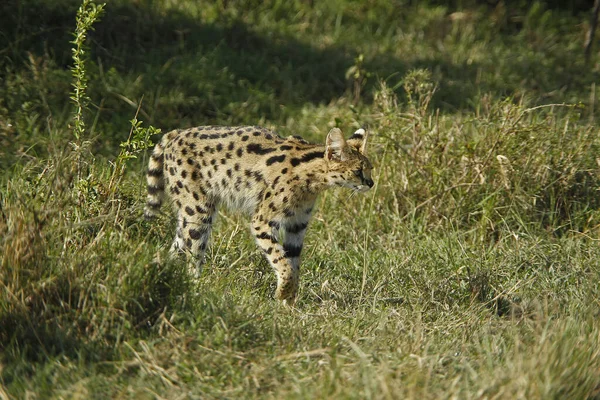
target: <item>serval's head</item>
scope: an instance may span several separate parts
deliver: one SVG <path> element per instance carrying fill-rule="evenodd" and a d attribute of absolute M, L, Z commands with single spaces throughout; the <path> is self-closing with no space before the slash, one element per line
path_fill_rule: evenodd
<path fill-rule="evenodd" d="M 350 188 L 356 191 L 364 192 L 369 190 L 374 184 L 371 175 L 372 166 L 366 155 L 367 138 L 368 134 L 363 128 L 359 129 L 351 136 L 346 140 L 343 136 L 341 130 L 337 128 L 333 128 L 327 136 L 326 141 L 325 159 L 328 166 L 328 173 L 331 184 Z"/>

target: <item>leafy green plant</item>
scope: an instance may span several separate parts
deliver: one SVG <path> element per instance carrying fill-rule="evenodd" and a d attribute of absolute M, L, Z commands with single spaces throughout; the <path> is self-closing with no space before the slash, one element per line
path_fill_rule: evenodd
<path fill-rule="evenodd" d="M 121 149 L 114 163 L 113 170 L 108 187 L 109 193 L 114 193 L 115 188 L 118 187 L 123 178 L 125 170 L 126 162 L 129 160 L 137 158 L 138 154 L 153 146 L 153 142 L 151 141 L 150 137 L 154 135 L 160 134 L 161 130 L 151 126 L 145 128 L 142 126 L 143 122 L 138 120 L 136 115 L 131 121 L 131 129 L 128 139 L 120 144 Z"/>

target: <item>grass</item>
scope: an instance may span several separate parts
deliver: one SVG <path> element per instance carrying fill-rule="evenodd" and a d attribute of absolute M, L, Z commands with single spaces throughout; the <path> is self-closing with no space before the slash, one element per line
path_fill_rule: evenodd
<path fill-rule="evenodd" d="M 346 1 L 201 2 L 111 1 L 88 33 L 87 52 L 80 54 L 87 83 L 88 106 L 73 116 L 70 42 L 80 1 L 42 2 L 31 0 L 0 5 L 0 294 L 0 398 L 594 398 L 600 398 L 599 251 L 598 147 L 595 83 L 599 73 L 597 55 L 585 66 L 582 45 L 589 18 L 576 3 L 562 10 L 551 2 L 505 8 L 468 2 L 452 5 Z M 328 192 L 321 198 L 306 238 L 298 309 L 290 311 L 273 300 L 275 277 L 251 240 L 244 217 L 223 211 L 216 222 L 204 272 L 198 283 L 189 280 L 182 261 L 167 258 L 174 222 L 168 213 L 152 223 L 141 220 L 148 135 L 156 130 L 215 123 L 262 124 L 319 142 L 333 125 L 347 131 L 368 123 L 371 130 L 370 156 L 375 166 L 375 188 L 360 197 L 341 190 Z M 82 117 L 81 145 L 76 141 L 74 121 Z"/>

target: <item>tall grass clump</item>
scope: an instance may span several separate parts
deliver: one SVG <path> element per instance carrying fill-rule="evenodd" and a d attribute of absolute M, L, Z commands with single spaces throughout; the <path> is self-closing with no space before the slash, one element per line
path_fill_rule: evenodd
<path fill-rule="evenodd" d="M 84 0 L 77 14 L 73 54 L 73 91 L 71 99 L 75 108 L 70 129 L 72 136 L 67 143 L 57 143 L 46 159 L 34 159 L 16 166 L 0 196 L 0 346 L 5 361 L 12 365 L 21 365 L 16 369 L 6 368 L 3 372 L 3 382 L 10 383 L 33 372 L 36 364 L 58 355 L 95 360 L 112 358 L 115 354 L 115 347 L 134 330 L 138 332 L 152 328 L 174 304 L 183 304 L 188 282 L 174 265 L 154 261 L 155 254 L 143 247 L 135 245 L 135 237 L 147 234 L 138 221 L 139 187 L 123 184 L 126 163 L 151 145 L 150 135 L 158 131 L 153 128 L 144 128 L 141 121 L 133 119 L 130 135 L 114 163 L 104 165 L 92 157 L 89 147 L 90 132 L 85 122 L 89 99 L 86 92 L 86 35 L 100 16 L 104 6 Z M 69 137 L 51 130 L 50 137 Z"/>
<path fill-rule="evenodd" d="M 600 205 L 596 191 L 600 183 L 597 159 L 600 142 L 593 125 L 580 121 L 581 107 L 575 104 L 552 104 L 529 107 L 522 101 L 516 102 L 509 98 L 499 102 L 486 97 L 476 112 L 450 117 L 428 107 L 437 87 L 426 70 L 416 70 L 407 74 L 403 82 L 407 101 L 400 101 L 384 81 L 375 96 L 376 117 L 382 146 L 387 148 L 382 166 L 382 182 L 388 194 L 387 210 L 406 222 L 417 222 L 423 226 L 447 228 L 451 225 L 458 229 L 477 227 L 484 236 L 495 235 L 502 231 L 525 233 L 544 231 L 560 234 L 570 231 L 583 232 L 595 231 L 600 222 L 598 209 Z"/>

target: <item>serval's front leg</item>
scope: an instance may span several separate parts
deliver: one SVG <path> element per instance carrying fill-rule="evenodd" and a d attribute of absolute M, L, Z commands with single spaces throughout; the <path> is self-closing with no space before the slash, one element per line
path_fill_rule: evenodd
<path fill-rule="evenodd" d="M 281 227 L 283 232 L 283 246 L 286 258 L 287 258 L 293 267 L 299 271 L 300 263 L 300 257 L 302 250 L 307 227 L 311 216 L 312 206 L 309 206 L 304 210 L 297 212 L 292 215 L 288 216 L 283 219 Z"/>
<path fill-rule="evenodd" d="M 286 256 L 286 251 L 282 242 L 281 234 L 282 222 L 282 218 L 275 217 L 272 213 L 259 211 L 252 219 L 252 232 L 256 240 L 257 244 L 262 251 L 277 275 L 277 288 L 275 294 L 275 298 L 283 301 L 287 304 L 293 305 L 297 294 L 299 277 L 299 270 L 298 265 L 293 263 L 290 258 Z"/>

